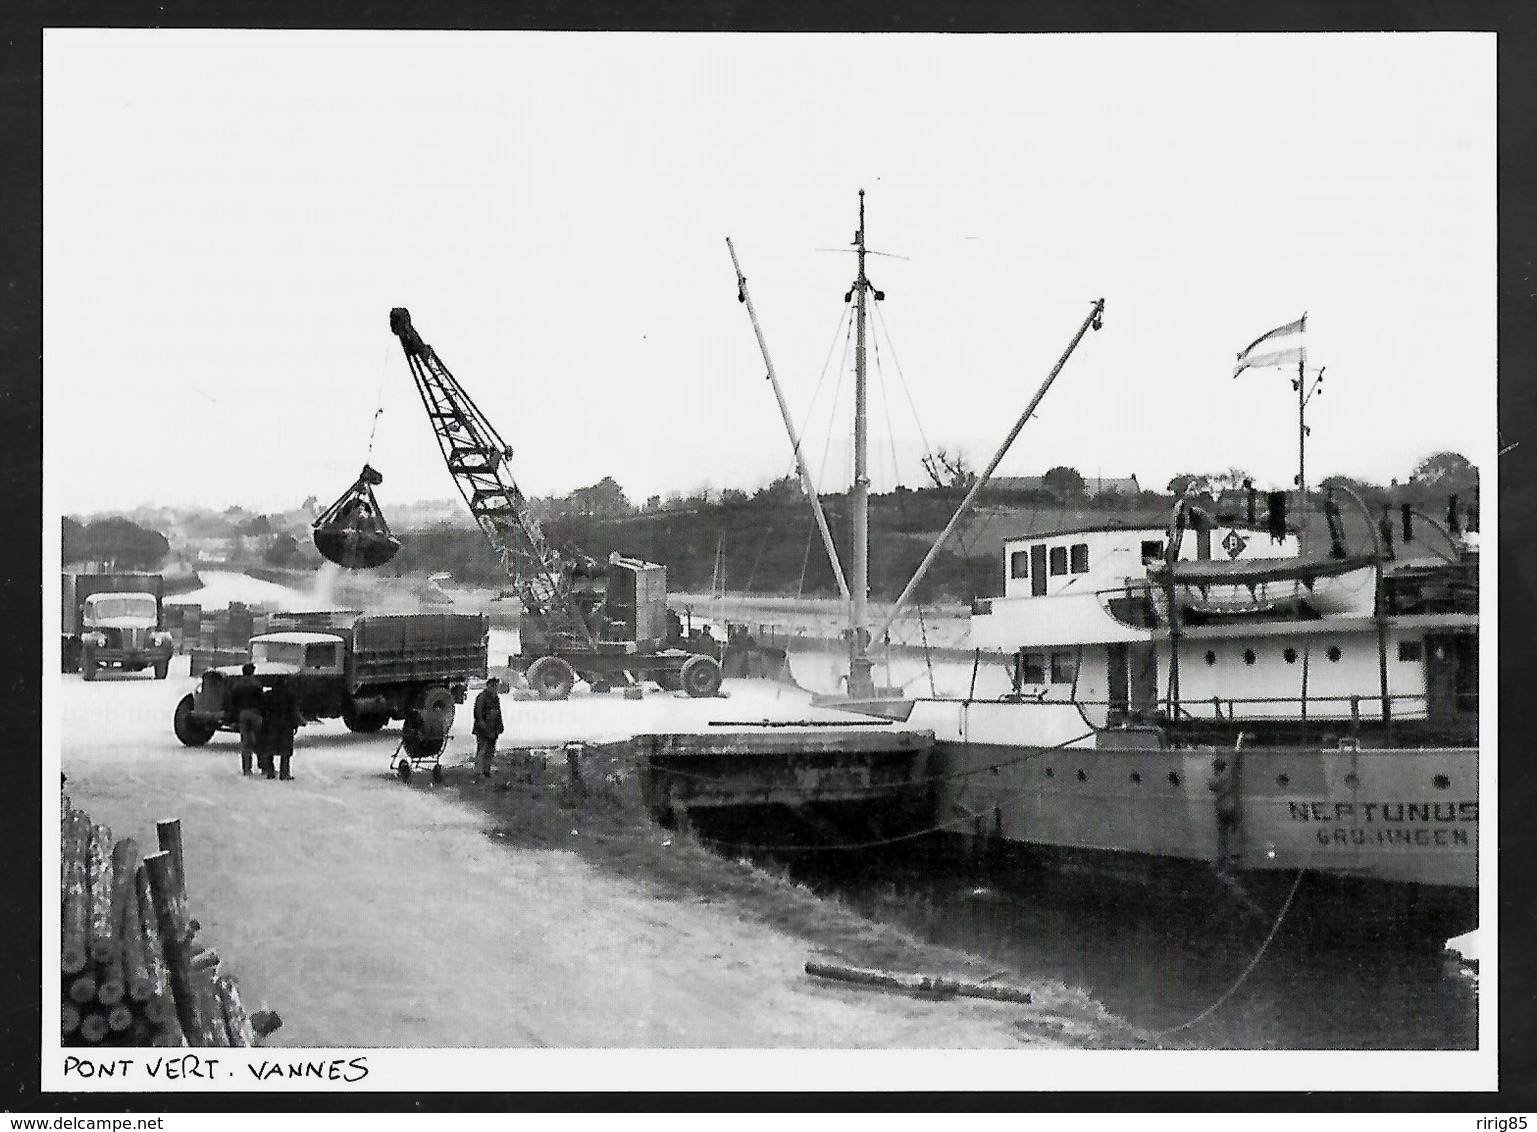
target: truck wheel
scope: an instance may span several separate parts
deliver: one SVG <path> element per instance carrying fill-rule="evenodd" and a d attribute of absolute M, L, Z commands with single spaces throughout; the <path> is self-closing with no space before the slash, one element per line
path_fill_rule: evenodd
<path fill-rule="evenodd" d="M 690 697 L 699 698 L 714 696 L 720 688 L 722 679 L 721 669 L 713 658 L 697 654 L 685 662 L 680 673 L 681 682 L 684 689 Z"/>
<path fill-rule="evenodd" d="M 455 714 L 455 707 L 452 695 L 446 687 L 432 686 L 423 692 L 416 707 L 408 711 L 402 734 L 404 749 L 411 757 L 424 758 L 439 755 L 446 742 Z"/>
<path fill-rule="evenodd" d="M 89 682 L 94 680 L 99 669 L 99 665 L 96 659 L 93 655 L 87 655 L 82 658 L 81 665 L 81 672 L 82 680 Z"/>
<path fill-rule="evenodd" d="M 173 729 L 180 742 L 185 746 L 192 747 L 205 745 L 215 733 L 216 727 L 196 721 L 192 716 L 194 705 L 193 695 L 189 694 L 181 699 L 176 708 L 173 719 Z"/>
<path fill-rule="evenodd" d="M 527 670 L 526 678 L 529 685 L 542 700 L 563 700 L 569 696 L 575 681 L 575 673 L 570 664 L 558 657 L 546 656 L 537 659 Z"/>
<path fill-rule="evenodd" d="M 358 712 L 349 700 L 343 705 L 342 714 L 343 721 L 348 730 L 355 733 L 373 733 L 383 728 L 389 719 L 389 712 Z"/>
<path fill-rule="evenodd" d="M 167 679 L 170 663 L 169 658 L 164 661 L 158 662 L 154 665 L 154 677 L 157 681 Z"/>

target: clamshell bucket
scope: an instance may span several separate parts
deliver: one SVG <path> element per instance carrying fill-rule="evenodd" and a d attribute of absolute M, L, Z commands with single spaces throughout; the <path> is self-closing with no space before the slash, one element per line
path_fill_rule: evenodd
<path fill-rule="evenodd" d="M 380 567 L 394 558 L 402 544 L 391 532 L 373 493 L 373 486 L 382 483 L 382 475 L 366 464 L 357 481 L 315 520 L 312 526 L 312 538 L 317 549 L 324 558 L 347 569 L 368 569 Z"/>

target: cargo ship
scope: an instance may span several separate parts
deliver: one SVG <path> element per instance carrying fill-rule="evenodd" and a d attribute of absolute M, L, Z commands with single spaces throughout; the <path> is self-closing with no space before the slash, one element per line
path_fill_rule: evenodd
<path fill-rule="evenodd" d="M 1439 559 L 1394 563 L 1351 556 L 1303 556 L 1296 537 L 1233 526 L 1192 539 L 1157 528 L 1062 530 L 1005 542 L 1005 594 L 975 603 L 972 643 L 1009 659 L 1012 691 L 1001 700 L 920 699 L 862 705 L 935 732 L 934 822 L 977 838 L 1037 849 L 1058 862 L 1122 873 L 1128 864 L 1192 863 L 1254 908 L 1276 909 L 1275 894 L 1302 895 L 1311 916 L 1369 920 L 1382 935 L 1452 936 L 1476 926 L 1478 879 L 1478 551 L 1465 545 Z"/>
<path fill-rule="evenodd" d="M 1338 493 L 1363 514 L 1371 545 L 1350 551 L 1334 491 L 1309 493 L 1305 471 L 1306 407 L 1323 374 L 1306 368 L 1306 315 L 1251 342 L 1233 372 L 1296 365 L 1299 453 L 1295 491 L 1266 491 L 1263 517 L 1249 483 L 1244 521 L 1188 490 L 1175 500 L 1166 525 L 1082 528 L 1023 536 L 1004 543 L 1004 594 L 974 604 L 969 643 L 1010 665 L 1011 691 L 1000 699 L 915 697 L 874 684 L 869 644 L 884 637 L 1087 332 L 1101 329 L 1106 303 L 1098 299 L 881 624 L 873 627 L 868 602 L 865 341 L 866 305 L 884 298 L 866 276 L 864 195 L 861 191 L 856 278 L 845 297 L 854 309 L 855 389 L 852 572 L 845 578 L 735 255 L 739 300 L 747 305 L 801 477 L 849 615 L 844 693 L 817 702 L 904 721 L 935 734 L 927 776 L 929 828 L 1016 850 L 1087 875 L 1134 879 L 1172 872 L 1192 894 L 1208 880 L 1247 911 L 1375 936 L 1443 940 L 1478 926 L 1478 557 L 1476 537 L 1419 515 L 1441 538 L 1415 540 L 1414 560 L 1395 555 L 1386 514 L 1380 523 L 1348 486 Z M 1330 537 L 1309 539 L 1310 510 L 1321 506 Z M 1404 554 L 1409 554 L 1412 508 L 1404 504 Z"/>

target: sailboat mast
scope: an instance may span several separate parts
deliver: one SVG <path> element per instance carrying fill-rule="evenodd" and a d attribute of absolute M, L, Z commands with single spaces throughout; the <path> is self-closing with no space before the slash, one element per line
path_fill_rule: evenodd
<path fill-rule="evenodd" d="M 851 504 L 853 512 L 850 624 L 850 664 L 847 692 L 851 698 L 873 695 L 872 664 L 868 657 L 868 504 L 866 366 L 866 297 L 869 286 L 865 268 L 866 254 L 864 203 L 865 191 L 860 189 L 859 226 L 855 236 L 858 271 L 854 289 L 856 306 L 854 458 Z"/>

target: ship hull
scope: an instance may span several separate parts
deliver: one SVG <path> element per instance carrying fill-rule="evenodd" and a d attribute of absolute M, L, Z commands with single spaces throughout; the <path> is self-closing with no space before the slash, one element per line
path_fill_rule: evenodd
<path fill-rule="evenodd" d="M 1031 849 L 1053 864 L 1088 864 L 1109 874 L 1182 866 L 1243 892 L 1272 892 L 1278 883 L 1288 890 L 1300 871 L 1309 900 L 1335 892 L 1335 913 L 1343 921 L 1383 922 L 1386 916 L 1409 917 L 1403 929 L 1456 933 L 1476 926 L 1478 870 L 1478 761 L 1476 748 L 1340 744 L 1216 745 L 1178 745 L 1159 727 L 1093 728 L 1073 704 L 919 700 L 908 714 L 908 723 L 934 730 L 933 807 L 936 825 L 975 841 Z"/>

